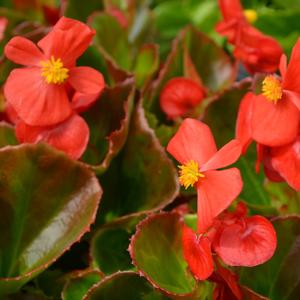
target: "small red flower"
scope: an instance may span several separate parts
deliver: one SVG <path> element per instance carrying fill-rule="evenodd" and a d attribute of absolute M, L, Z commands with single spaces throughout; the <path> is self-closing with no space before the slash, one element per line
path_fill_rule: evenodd
<path fill-rule="evenodd" d="M 217 232 L 214 236 L 212 245 L 214 250 L 217 254 L 227 265 L 234 266 L 245 266 L 252 267 L 264 263 L 272 257 L 275 251 L 277 244 L 276 232 L 275 231 L 272 224 L 264 217 L 257 215 L 249 217 L 246 217 L 246 208 L 244 204 L 239 203 L 237 213 L 227 213 L 227 214 L 218 227 Z"/>
<path fill-rule="evenodd" d="M 227 265 L 234 266 L 255 266 L 264 263 L 272 257 L 275 251 L 277 244 L 277 240 L 276 233 L 271 223 L 263 217 L 257 215 L 255 216 L 247 217 L 247 208 L 243 203 L 239 203 L 235 212 L 226 212 L 221 216 L 215 219 L 213 226 L 206 234 L 197 234 L 191 229 L 184 225 L 183 226 L 182 236 L 183 250 L 184 257 L 188 264 L 189 268 L 197 280 L 203 280 L 209 277 L 213 272 L 214 268 L 212 254 L 212 249 Z M 233 293 L 239 298 L 239 294 L 238 289 L 233 280 L 228 278 L 227 284 L 229 285 Z"/>
<path fill-rule="evenodd" d="M 217 150 L 213 136 L 208 126 L 201 122 L 194 119 L 188 118 L 184 120 L 175 136 L 171 139 L 167 147 L 167 151 L 175 157 L 181 164 L 179 181 L 186 189 L 190 186 L 196 186 L 198 197 L 197 210 L 198 208 L 198 233 L 204 233 L 212 224 L 215 217 L 228 207 L 241 191 L 243 185 L 239 170 L 235 168 L 217 171 L 216 169 L 223 168 L 235 162 L 239 157 L 241 153 L 241 148 L 240 143 L 236 140 L 232 140 L 218 151 Z"/>
<path fill-rule="evenodd" d="M 63 151 L 70 157 L 73 159 L 79 159 L 82 155 L 86 148 L 89 138 L 89 129 L 85 121 L 77 114 L 72 115 L 61 123 L 51 126 L 42 127 L 40 126 L 31 126 L 22 121 L 19 121 L 16 126 L 16 135 L 20 143 L 32 143 L 45 142 L 57 149 Z"/>
<path fill-rule="evenodd" d="M 289 65 L 286 65 L 286 57 L 282 56 L 280 68 L 282 79 L 274 75 L 269 75 L 264 78 L 262 85 L 262 93 L 258 95 L 251 93 L 246 94 L 240 105 L 237 122 L 237 129 L 236 131 L 237 137 L 242 143 L 245 149 L 252 139 L 261 144 L 272 147 L 284 145 L 293 142 L 298 134 L 298 130 L 300 122 L 300 77 L 299 73 L 300 67 L 300 38 L 293 49 Z"/>
<path fill-rule="evenodd" d="M 88 67 L 75 67 L 76 60 L 86 49 L 89 45 L 95 32 L 84 24 L 78 21 L 62 17 L 54 27 L 51 32 L 38 42 L 38 47 L 29 40 L 22 37 L 13 37 L 5 47 L 5 55 L 15 63 L 27 66 L 26 68 L 16 69 L 11 72 L 5 84 L 4 91 L 6 99 L 25 123 L 32 126 L 49 126 L 60 123 L 70 117 L 72 113 L 72 107 L 70 102 L 68 93 L 73 89 L 78 92 L 84 94 L 96 94 L 101 92 L 104 87 L 104 82 L 103 77 L 99 72 L 92 68 Z"/>
<path fill-rule="evenodd" d="M 178 77 L 172 79 L 167 82 L 162 91 L 160 97 L 160 105 L 163 112 L 167 115 L 169 119 L 173 119 L 178 117 L 183 116 L 187 113 L 203 100 L 205 96 L 205 91 L 204 87 L 192 80 L 187 78 L 182 77 Z"/>
<path fill-rule="evenodd" d="M 238 60 L 242 61 L 246 68 L 250 73 L 261 72 L 275 72 L 278 68 L 280 58 L 283 52 L 282 48 L 276 40 L 269 36 L 265 35 L 251 25 L 257 18 L 256 12 L 252 10 L 243 10 L 239 0 L 219 0 L 219 6 L 224 19 L 216 25 L 216 29 L 220 34 L 226 36 L 231 44 L 235 45 L 234 55 Z"/>

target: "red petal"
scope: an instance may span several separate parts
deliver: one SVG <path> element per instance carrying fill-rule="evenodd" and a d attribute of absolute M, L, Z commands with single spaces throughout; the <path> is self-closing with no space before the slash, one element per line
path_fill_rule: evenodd
<path fill-rule="evenodd" d="M 105 86 L 104 79 L 102 74 L 96 70 L 90 67 L 77 67 L 71 69 L 69 75 L 68 82 L 72 85 L 75 90 L 81 93 L 86 94 L 95 94 L 99 93 L 103 90 Z"/>
<path fill-rule="evenodd" d="M 90 107 L 99 99 L 100 93 L 94 94 L 84 94 L 77 92 L 73 95 L 71 105 L 72 105 L 72 109 L 79 113 L 79 112 L 83 112 L 87 110 Z"/>
<path fill-rule="evenodd" d="M 238 35 L 240 24 L 238 20 L 237 19 L 233 19 L 229 21 L 222 21 L 218 23 L 217 24 L 215 28 L 216 31 L 221 35 L 227 37 L 228 42 L 234 45 L 238 37 Z"/>
<path fill-rule="evenodd" d="M 19 141 L 24 143 L 25 142 L 33 143 L 42 142 L 46 142 L 55 148 L 63 151 L 69 156 L 73 159 L 77 159 L 81 157 L 86 148 L 89 138 L 89 129 L 85 121 L 81 117 L 77 115 L 73 115 L 65 121 L 55 126 L 47 127 L 35 127 L 27 125 L 23 122 L 19 122 L 16 127 L 16 134 Z"/>
<path fill-rule="evenodd" d="M 272 257 L 275 251 L 277 243 L 276 233 L 271 223 L 263 217 L 259 216 L 251 216 L 253 217 L 246 218 L 242 221 L 222 228 L 220 233 L 216 235 L 213 245 L 214 249 L 220 258 L 227 264 L 233 266 L 247 266 L 252 267 L 264 263 Z"/>
<path fill-rule="evenodd" d="M 299 111 L 300 109 L 300 94 L 298 93 L 286 90 L 284 90 L 283 93 L 285 97 L 287 100 L 292 102 L 298 109 Z"/>
<path fill-rule="evenodd" d="M 287 56 L 284 54 L 283 53 L 280 59 L 279 68 L 281 76 L 284 77 L 286 73 L 287 67 Z"/>
<path fill-rule="evenodd" d="M 241 149 L 241 144 L 238 140 L 234 139 L 235 140 L 232 140 L 221 148 L 211 159 L 200 168 L 200 172 L 222 168 L 234 163 L 240 157 L 242 148 Z"/>
<path fill-rule="evenodd" d="M 237 120 L 236 125 L 236 138 L 241 142 L 242 146 L 242 153 L 244 154 L 247 150 L 248 146 L 251 144 L 252 140 L 252 130 L 251 126 L 252 112 L 253 98 L 254 94 L 250 92 L 248 92 L 243 98 L 240 103 Z"/>
<path fill-rule="evenodd" d="M 179 77 L 178 78 L 174 78 L 167 82 L 162 91 L 160 95 L 160 105 L 163 112 L 170 118 L 175 118 L 184 115 L 202 101 L 205 95 L 205 92 L 202 86 L 190 79 Z"/>
<path fill-rule="evenodd" d="M 241 5 L 240 0 L 219 0 L 218 2 L 222 15 L 225 20 L 238 19 L 245 19 L 243 11 L 243 7 Z"/>
<path fill-rule="evenodd" d="M 298 133 L 300 117 L 299 111 L 293 103 L 284 97 L 275 104 L 268 100 L 264 96 L 260 95 L 254 97 L 252 124 L 252 130 L 253 139 L 262 144 L 270 146 L 278 146 L 289 143 L 295 139 Z"/>
<path fill-rule="evenodd" d="M 240 288 L 238 282 L 238 276 L 234 273 L 228 269 L 224 268 L 216 258 L 217 273 L 222 279 L 224 283 L 222 284 L 226 284 L 224 294 L 226 294 L 230 295 L 234 297 L 238 300 L 242 300 L 242 296 Z M 228 299 L 228 300 L 233 298 L 218 298 L 223 300 Z"/>
<path fill-rule="evenodd" d="M 298 39 L 298 40 L 293 48 L 289 64 L 286 71 L 285 76 L 284 76 L 282 85 L 284 89 L 296 92 L 300 94 L 300 76 L 299 72 L 300 64 L 300 39 Z"/>
<path fill-rule="evenodd" d="M 17 36 L 17 37 L 12 38 L 6 45 L 4 51 L 5 54 L 8 59 L 18 64 L 29 66 L 40 66 L 40 62 L 45 59 L 45 57 L 34 43 L 27 39 L 22 37 Z"/>
<path fill-rule="evenodd" d="M 283 51 L 280 45 L 276 40 L 269 36 L 265 35 L 255 28 L 249 25 L 242 27 L 240 32 L 239 39 L 234 52 L 234 56 L 238 59 L 242 61 L 247 69 L 251 73 L 260 72 L 264 72 L 269 73 L 274 72 L 278 69 L 279 65 L 280 58 L 283 53 Z"/>
<path fill-rule="evenodd" d="M 58 123 L 66 119 L 71 113 L 71 109 L 65 89 L 66 88 L 62 85 L 47 84 L 41 76 L 41 70 L 38 68 L 26 68 L 22 69 L 14 69 L 9 76 L 4 87 L 4 93 L 7 100 L 11 105 L 22 120 L 28 124 L 34 126 L 46 126 Z"/>
<path fill-rule="evenodd" d="M 167 151 L 177 159 L 182 164 L 186 163 L 190 160 L 196 161 L 200 166 L 210 159 L 217 151 L 214 139 L 210 130 L 207 125 L 199 121 L 190 118 L 186 118 L 182 123 L 177 132 L 170 141 L 167 147 Z"/>
<path fill-rule="evenodd" d="M 216 217 L 231 204 L 234 199 L 238 196 L 242 189 L 243 183 L 240 174 L 239 170 L 235 168 L 230 168 L 230 169 L 218 171 L 208 171 L 204 173 L 205 177 L 198 182 L 197 187 L 198 200 L 197 203 L 198 225 L 197 229 L 199 233 L 205 233 L 212 224 L 215 217 Z"/>
<path fill-rule="evenodd" d="M 77 58 L 82 55 L 89 45 L 90 44 L 95 33 L 96 32 L 83 23 L 77 20 L 62 17 L 56 24 L 51 32 L 38 42 L 38 46 L 42 49 L 47 57 L 53 56 L 56 58 L 61 58 L 65 66 L 70 66 L 74 65 Z"/>
<path fill-rule="evenodd" d="M 193 230 L 183 224 L 182 238 L 183 246 L 183 253 L 184 257 L 188 264 L 189 268 L 197 280 L 204 280 L 208 278 L 212 274 L 214 266 L 213 267 L 213 262 L 211 250 L 211 244 L 210 240 L 206 237 L 202 236 L 197 237 Z"/>
<path fill-rule="evenodd" d="M 270 150 L 271 163 L 274 169 L 279 173 L 281 177 L 285 179 L 288 184 L 296 190 L 300 192 L 300 136 L 298 135 L 297 139 L 293 143 L 280 147 L 275 147 Z"/>

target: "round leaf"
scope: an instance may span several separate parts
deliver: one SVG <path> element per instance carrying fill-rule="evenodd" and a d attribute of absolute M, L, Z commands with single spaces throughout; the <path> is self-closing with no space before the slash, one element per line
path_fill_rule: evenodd
<path fill-rule="evenodd" d="M 134 264 L 143 275 L 154 285 L 168 293 L 175 295 L 182 295 L 192 293 L 196 287 L 196 282 L 192 275 L 187 271 L 187 264 L 183 257 L 182 248 L 182 221 L 179 215 L 172 213 L 163 213 L 149 217 L 138 225 L 136 234 L 132 238 L 129 250 Z"/>
<path fill-rule="evenodd" d="M 52 263 L 87 231 L 94 220 L 101 193 L 101 189 L 98 182 L 93 173 L 80 163 L 69 159 L 62 153 L 51 149 L 44 144 L 30 145 L 23 144 L 19 146 L 10 146 L 0 149 L 0 250 L 0 294 L 15 291 L 22 285 L 47 267 Z"/>

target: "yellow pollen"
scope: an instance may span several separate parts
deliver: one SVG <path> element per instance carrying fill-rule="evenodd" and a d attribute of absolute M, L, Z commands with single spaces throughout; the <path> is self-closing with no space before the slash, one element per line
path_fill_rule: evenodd
<path fill-rule="evenodd" d="M 198 163 L 193 160 L 191 160 L 186 163 L 186 164 L 179 166 L 180 171 L 179 172 L 179 178 L 180 184 L 184 186 L 186 190 L 189 186 L 193 186 L 200 178 L 206 177 L 200 171 L 199 173 L 199 168 Z"/>
<path fill-rule="evenodd" d="M 249 9 L 247 9 L 243 11 L 244 13 L 244 15 L 249 23 L 251 24 L 255 23 L 258 18 L 258 16 L 255 10 Z"/>
<path fill-rule="evenodd" d="M 282 89 L 280 81 L 278 79 L 271 75 L 269 75 L 263 80 L 262 85 L 262 93 L 267 99 L 268 100 L 273 102 L 276 104 L 278 100 L 282 98 Z"/>
<path fill-rule="evenodd" d="M 42 70 L 41 75 L 49 85 L 53 83 L 56 84 L 60 84 L 64 82 L 69 76 L 68 74 L 69 70 L 66 68 L 64 68 L 63 64 L 60 58 L 56 59 L 52 56 L 50 57 L 52 58 L 46 61 L 41 61 L 40 64 L 42 66 Z"/>

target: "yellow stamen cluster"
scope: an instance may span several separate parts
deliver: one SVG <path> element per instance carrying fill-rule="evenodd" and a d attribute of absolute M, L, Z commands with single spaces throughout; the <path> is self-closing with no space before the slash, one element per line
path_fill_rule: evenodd
<path fill-rule="evenodd" d="M 282 89 L 280 81 L 274 76 L 270 75 L 269 75 L 263 80 L 262 85 L 262 93 L 267 99 L 268 100 L 273 102 L 276 104 L 278 100 L 282 98 Z"/>
<path fill-rule="evenodd" d="M 199 168 L 198 163 L 193 160 L 191 160 L 186 163 L 186 164 L 179 166 L 180 171 L 179 172 L 179 178 L 180 184 L 184 186 L 186 190 L 189 186 L 193 186 L 200 178 L 206 177 L 200 171 L 199 173 Z"/>
<path fill-rule="evenodd" d="M 255 10 L 249 9 L 247 9 L 243 11 L 244 13 L 244 15 L 249 23 L 251 24 L 255 23 L 258 17 L 258 16 Z"/>
<path fill-rule="evenodd" d="M 52 58 L 46 61 L 41 61 L 40 64 L 42 68 L 41 76 L 44 77 L 45 81 L 49 84 L 60 84 L 64 82 L 69 76 L 68 74 L 69 70 L 66 68 L 64 68 L 63 64 L 60 58 L 56 59 L 52 56 L 50 57 Z"/>

